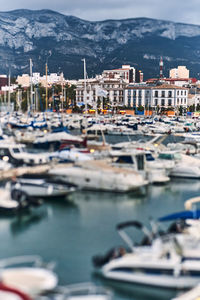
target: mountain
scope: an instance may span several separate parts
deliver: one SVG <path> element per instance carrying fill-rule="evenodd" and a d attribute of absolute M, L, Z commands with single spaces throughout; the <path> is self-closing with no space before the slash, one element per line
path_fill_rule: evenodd
<path fill-rule="evenodd" d="M 33 11 L 29 10 L 16 10 L 14 11 L 0 13 L 0 73 L 7 73 L 10 68 L 12 75 L 29 72 L 29 59 L 32 58 L 33 62 L 33 71 L 44 73 L 46 60 L 48 61 L 49 73 L 64 71 L 65 77 L 71 79 L 83 77 L 83 65 L 82 58 L 86 58 L 88 75 L 90 77 L 100 73 L 105 69 L 117 68 L 124 64 L 129 64 L 143 71 L 146 78 L 159 76 L 159 59 L 162 54 L 164 62 L 164 75 L 168 76 L 169 68 L 177 67 L 179 65 L 186 65 L 190 70 L 191 76 L 199 77 L 200 69 L 200 26 L 172 22 L 145 18 L 141 18 L 118 20 L 109 20 L 93 22 L 87 21 L 71 16 L 66 16 L 56 12 L 48 10 Z"/>

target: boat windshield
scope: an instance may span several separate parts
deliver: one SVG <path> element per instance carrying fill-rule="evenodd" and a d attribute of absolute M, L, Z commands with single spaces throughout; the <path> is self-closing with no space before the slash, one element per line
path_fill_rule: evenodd
<path fill-rule="evenodd" d="M 160 153 L 158 157 L 159 159 L 172 160 L 181 160 L 181 155 L 178 153 Z"/>
<path fill-rule="evenodd" d="M 13 152 L 16 153 L 20 153 L 20 149 L 18 148 L 13 148 Z"/>
<path fill-rule="evenodd" d="M 146 160 L 149 161 L 154 161 L 155 159 L 152 155 L 151 153 L 146 153 L 145 156 L 146 156 Z"/>
<path fill-rule="evenodd" d="M 124 156 L 119 156 L 116 161 L 116 163 L 121 163 L 126 164 L 124 163 L 129 164 L 133 164 L 133 161 L 131 156 L 129 155 L 122 155 Z"/>

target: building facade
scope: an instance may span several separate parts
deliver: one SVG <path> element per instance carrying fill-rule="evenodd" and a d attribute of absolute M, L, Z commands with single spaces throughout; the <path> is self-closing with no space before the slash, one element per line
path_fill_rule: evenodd
<path fill-rule="evenodd" d="M 189 78 L 189 70 L 185 67 L 187 66 L 178 66 L 178 68 L 175 68 L 170 70 L 170 75 L 169 73 L 170 78 Z"/>
<path fill-rule="evenodd" d="M 137 86 L 137 85 L 129 86 L 125 89 L 124 94 L 124 106 L 129 107 L 136 108 L 140 106 L 147 107 L 153 107 L 155 108 L 159 106 L 164 108 L 175 107 L 181 107 L 179 106 L 187 107 L 188 103 L 188 89 L 186 88 L 176 86 L 172 85 L 163 84 L 163 85 L 154 86 L 142 85 Z"/>
<path fill-rule="evenodd" d="M 129 65 L 122 65 L 122 68 L 110 70 L 104 70 L 102 74 L 103 79 L 104 78 L 111 79 L 118 79 L 116 80 L 122 79 L 124 82 L 129 83 L 137 82 L 138 83 L 143 82 L 143 73 L 140 71 Z"/>
<path fill-rule="evenodd" d="M 84 95 L 85 88 L 84 84 L 84 80 L 80 80 L 77 82 L 76 89 L 76 102 L 81 104 L 86 104 L 86 102 L 95 108 L 98 101 L 102 101 L 102 96 L 99 96 L 99 90 L 105 92 L 106 96 L 104 96 L 104 97 L 110 105 L 111 106 L 124 105 L 124 92 L 125 88 L 128 84 L 122 80 L 103 78 L 98 78 L 100 79 L 94 78 L 96 79 L 88 79 L 86 82 L 86 95 Z"/>

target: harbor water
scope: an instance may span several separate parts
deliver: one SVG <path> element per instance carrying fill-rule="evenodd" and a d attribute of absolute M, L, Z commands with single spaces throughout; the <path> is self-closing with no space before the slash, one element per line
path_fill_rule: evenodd
<path fill-rule="evenodd" d="M 19 255 L 38 254 L 46 261 L 55 261 L 56 265 L 55 270 L 58 275 L 59 279 L 61 285 L 91 281 L 97 284 L 110 288 L 114 294 L 114 299 L 132 299 L 136 300 L 143 299 L 154 299 L 149 293 L 149 296 L 143 296 L 143 287 L 138 292 L 129 291 L 118 286 L 113 287 L 112 283 L 103 281 L 93 273 L 92 258 L 94 255 L 103 254 L 111 248 L 115 246 L 125 245 L 116 231 L 116 225 L 120 222 L 131 220 L 137 220 L 149 226 L 149 221 L 151 217 L 155 220 L 163 215 L 177 211 L 184 210 L 184 201 L 192 197 L 199 196 L 200 181 L 196 180 L 176 180 L 160 186 L 151 185 L 139 193 L 124 194 L 88 192 L 79 191 L 70 196 L 68 200 L 55 199 L 47 202 L 37 211 L 25 216 L 9 217 L 1 217 L 0 222 L 0 258 L 15 256 Z M 142 239 L 140 231 L 134 231 L 132 236 L 135 241 Z M 171 299 L 163 296 L 161 299 Z"/>

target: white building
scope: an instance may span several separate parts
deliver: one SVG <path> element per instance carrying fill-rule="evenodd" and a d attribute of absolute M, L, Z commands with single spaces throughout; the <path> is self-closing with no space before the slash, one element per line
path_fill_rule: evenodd
<path fill-rule="evenodd" d="M 184 79 L 189 78 L 189 70 L 185 67 L 187 66 L 178 66 L 178 68 L 171 69 L 170 72 L 170 78 L 182 78 Z"/>
<path fill-rule="evenodd" d="M 137 70 L 129 65 L 122 65 L 122 68 L 109 70 L 104 70 L 102 74 L 103 79 L 104 78 L 111 79 L 115 79 L 120 80 L 118 79 L 123 79 L 124 82 L 129 83 L 138 82 L 138 83 L 143 81 L 143 74 L 142 72 Z"/>
<path fill-rule="evenodd" d="M 32 79 L 32 83 L 34 84 L 38 84 L 40 83 L 43 85 L 41 86 L 46 86 L 46 81 L 49 87 L 50 86 L 54 84 L 65 84 L 65 80 L 63 74 L 58 75 L 57 73 L 51 73 L 47 75 L 47 77 L 46 79 L 46 75 L 42 76 L 40 76 L 40 73 L 33 73 Z M 29 87 L 31 83 L 31 79 L 29 74 L 22 74 L 22 75 L 17 77 L 17 83 L 23 87 Z"/>
<path fill-rule="evenodd" d="M 105 97 L 109 102 L 111 106 L 122 105 L 124 104 L 124 90 L 127 85 L 122 79 L 112 79 L 104 78 L 100 77 L 102 78 L 89 79 L 87 80 L 86 85 L 86 95 L 84 98 L 84 80 L 79 80 L 76 86 L 76 102 L 79 103 L 84 103 L 86 98 L 87 104 L 91 105 L 95 108 L 98 100 L 103 100 L 98 95 L 98 89 L 105 91 L 106 97 Z"/>
<path fill-rule="evenodd" d="M 188 106 L 190 106 L 195 105 L 195 109 L 200 103 L 200 94 L 198 93 L 194 93 L 196 94 L 188 94 Z"/>
<path fill-rule="evenodd" d="M 148 107 L 157 107 L 157 106 L 165 108 L 172 107 L 178 107 L 180 106 L 187 107 L 188 103 L 188 89 L 186 88 L 176 86 L 164 84 L 159 86 L 137 85 L 129 86 L 125 89 L 124 94 L 124 106 L 131 107 L 135 108 L 139 106 Z"/>

